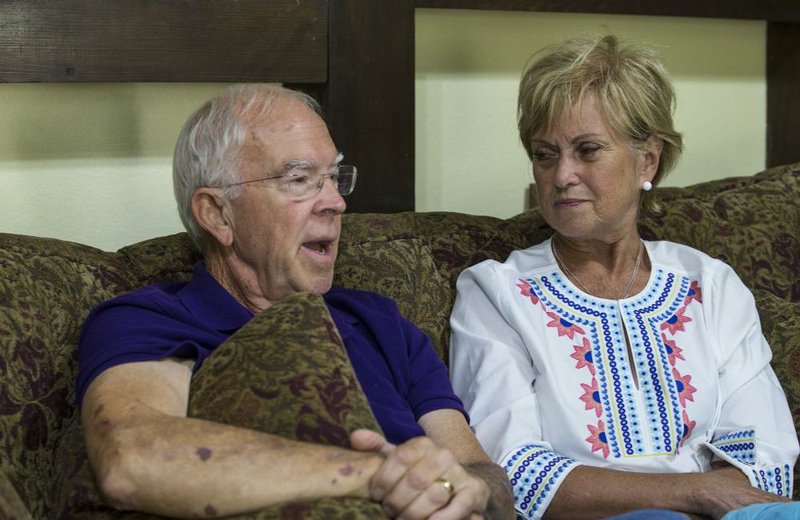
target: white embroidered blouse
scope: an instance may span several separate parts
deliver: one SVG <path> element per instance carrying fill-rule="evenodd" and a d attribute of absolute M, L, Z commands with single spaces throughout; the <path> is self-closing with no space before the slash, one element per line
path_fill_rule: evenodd
<path fill-rule="evenodd" d="M 540 518 L 566 475 L 579 464 L 642 472 L 700 472 L 708 470 L 712 461 L 722 459 L 741 469 L 755 486 L 783 496 L 791 496 L 793 466 L 800 450 L 785 395 L 769 363 L 772 353 L 763 335 L 752 295 L 729 266 L 694 249 L 670 242 L 644 242 L 652 267 L 646 288 L 625 300 L 603 300 L 582 292 L 558 269 L 549 240 L 532 248 L 513 252 L 505 263 L 485 261 L 461 273 L 457 285 L 457 296 L 451 319 L 450 368 L 454 387 L 468 409 L 476 435 L 490 456 L 506 470 L 514 488 L 517 511 L 528 518 Z M 625 341 L 626 332 L 630 342 L 632 360 Z"/>

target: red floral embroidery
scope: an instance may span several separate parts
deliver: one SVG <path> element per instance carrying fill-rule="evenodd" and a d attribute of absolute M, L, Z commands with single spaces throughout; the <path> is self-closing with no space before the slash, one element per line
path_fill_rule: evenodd
<path fill-rule="evenodd" d="M 686 296 L 684 302 L 685 305 L 688 305 L 692 300 L 696 300 L 698 303 L 702 303 L 702 291 L 697 281 L 696 280 L 691 282 L 689 291 Z"/>
<path fill-rule="evenodd" d="M 673 316 L 660 325 L 660 330 L 669 330 L 670 334 L 674 335 L 678 331 L 685 331 L 684 324 L 692 321 L 692 319 L 683 315 L 687 307 L 683 306 Z"/>
<path fill-rule="evenodd" d="M 575 352 L 570 356 L 577 361 L 575 368 L 579 369 L 584 367 L 588 368 L 593 377 L 595 374 L 595 367 L 594 367 L 591 349 L 591 345 L 588 339 L 584 337 L 582 346 L 580 345 L 573 345 L 574 351 Z"/>
<path fill-rule="evenodd" d="M 601 451 L 604 458 L 608 458 L 609 452 L 609 448 L 606 435 L 604 422 L 599 419 L 597 426 L 587 425 L 588 428 L 591 435 L 584 440 L 588 441 L 592 446 L 592 452 Z"/>
<path fill-rule="evenodd" d="M 673 367 L 673 375 L 677 388 L 680 401 L 683 408 L 685 409 L 686 405 L 686 401 L 693 401 L 693 395 L 697 389 L 690 384 L 691 378 L 690 374 L 683 376 Z"/>
<path fill-rule="evenodd" d="M 676 345 L 674 340 L 667 339 L 666 335 L 662 332 L 661 334 L 662 340 L 667 349 L 667 353 L 670 364 L 674 367 L 678 359 L 685 360 L 682 354 L 682 349 Z"/>
<path fill-rule="evenodd" d="M 683 429 L 681 441 L 680 445 L 684 445 L 683 444 L 687 438 L 688 439 L 694 429 L 696 425 L 696 421 L 691 421 L 684 409 L 682 416 L 683 420 Z"/>
<path fill-rule="evenodd" d="M 529 298 L 534 305 L 538 304 L 539 300 L 538 296 L 534 292 L 529 282 L 521 278 L 520 281 L 516 286 L 520 289 L 520 294 Z"/>
<path fill-rule="evenodd" d="M 566 336 L 573 340 L 575 332 L 583 336 L 586 332 L 580 327 L 558 316 L 555 313 L 547 311 L 547 315 L 553 319 L 547 325 L 548 327 L 552 327 L 557 329 L 559 337 Z"/>
<path fill-rule="evenodd" d="M 602 412 L 602 408 L 600 403 L 598 385 L 596 379 L 592 377 L 591 385 L 581 383 L 584 393 L 580 398 L 585 404 L 585 410 L 594 410 L 597 417 L 600 417 Z"/>

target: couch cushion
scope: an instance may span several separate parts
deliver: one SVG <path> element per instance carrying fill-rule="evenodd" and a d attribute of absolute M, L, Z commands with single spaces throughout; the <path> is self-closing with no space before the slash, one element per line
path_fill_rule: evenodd
<path fill-rule="evenodd" d="M 121 263 L 125 264 L 126 272 L 130 278 L 130 285 L 136 288 L 158 283 L 188 280 L 192 277 L 193 266 L 202 257 L 194 248 L 193 243 L 186 232 L 149 239 L 121 248 L 116 255 Z"/>
<path fill-rule="evenodd" d="M 765 290 L 790 301 L 800 301 L 800 204 L 792 203 L 800 198 L 800 164 L 772 168 L 753 176 L 709 182 L 686 188 L 662 188 L 657 192 L 664 211 L 663 215 L 642 217 L 640 228 L 644 237 L 650 239 L 665 239 L 692 246 L 722 260 L 731 265 L 751 290 Z"/>

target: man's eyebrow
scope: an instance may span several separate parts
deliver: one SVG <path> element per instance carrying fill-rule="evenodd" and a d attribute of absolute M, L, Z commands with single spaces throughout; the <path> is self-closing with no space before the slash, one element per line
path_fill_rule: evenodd
<path fill-rule="evenodd" d="M 296 159 L 292 159 L 285 162 L 282 169 L 284 171 L 289 171 L 295 169 L 312 169 L 317 165 L 312 161 Z"/>
<path fill-rule="evenodd" d="M 306 170 L 315 168 L 317 166 L 314 161 L 298 159 L 290 159 L 283 164 L 282 171 L 286 172 L 291 170 L 296 169 Z M 338 152 L 336 157 L 332 165 L 338 165 L 343 159 L 343 152 Z"/>

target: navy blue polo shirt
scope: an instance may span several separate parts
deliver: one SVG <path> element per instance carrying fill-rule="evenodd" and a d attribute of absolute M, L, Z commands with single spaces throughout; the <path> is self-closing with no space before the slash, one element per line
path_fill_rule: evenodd
<path fill-rule="evenodd" d="M 197 263 L 191 281 L 153 285 L 108 301 L 93 309 L 83 327 L 78 350 L 77 398 L 80 403 L 89 384 L 101 372 L 115 365 L 174 357 L 195 359 L 194 371 L 198 370 L 213 350 L 254 316 L 210 275 L 202 263 Z M 356 375 L 367 396 L 370 405 L 388 440 L 396 444 L 424 433 L 416 420 L 424 414 L 437 409 L 456 409 L 466 416 L 463 404 L 453 391 L 446 368 L 434 350 L 429 338 L 413 324 L 401 316 L 394 301 L 371 292 L 334 287 L 323 297 L 343 340 Z"/>

